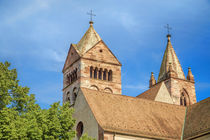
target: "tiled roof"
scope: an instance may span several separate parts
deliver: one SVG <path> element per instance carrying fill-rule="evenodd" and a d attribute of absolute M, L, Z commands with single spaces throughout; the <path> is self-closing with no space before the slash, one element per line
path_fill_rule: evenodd
<path fill-rule="evenodd" d="M 163 82 L 159 83 L 151 87 L 151 88 L 137 96 L 138 98 L 142 98 L 151 100 L 155 100 L 155 96 L 156 97 L 159 90 L 162 84 L 162 83 Z"/>
<path fill-rule="evenodd" d="M 93 26 L 91 23 L 90 26 L 82 38 L 78 43 L 78 44 L 75 45 L 78 47 L 76 47 L 80 54 L 84 54 L 86 52 L 90 49 L 96 44 L 100 41 L 101 41 L 101 38 L 100 37 L 93 27 Z"/>
<path fill-rule="evenodd" d="M 210 97 L 208 98 L 190 106 L 187 109 L 187 115 L 185 124 L 184 137 L 185 138 L 191 138 L 205 133 L 210 132 Z"/>
<path fill-rule="evenodd" d="M 182 128 L 184 121 L 186 108 L 182 106 L 175 105 L 147 100 L 139 98 L 121 95 L 112 94 L 104 93 L 99 91 L 87 89 L 85 88 L 81 88 L 82 91 L 96 119 L 100 126 L 106 131 L 112 132 L 121 133 L 132 135 L 149 137 L 153 138 L 170 139 L 181 139 Z"/>
<path fill-rule="evenodd" d="M 166 79 L 167 72 L 168 72 L 169 65 L 171 62 L 172 69 L 177 75 L 177 77 L 181 79 L 185 79 L 185 76 L 179 61 L 177 56 L 173 48 L 170 40 L 170 36 L 168 36 L 168 41 L 167 45 L 163 58 L 159 74 L 158 81 L 158 82 L 162 81 Z"/>

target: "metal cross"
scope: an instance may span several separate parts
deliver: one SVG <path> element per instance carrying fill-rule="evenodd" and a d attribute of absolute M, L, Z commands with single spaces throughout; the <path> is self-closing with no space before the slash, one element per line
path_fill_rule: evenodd
<path fill-rule="evenodd" d="M 89 10 L 91 11 L 86 14 L 90 15 L 90 21 L 92 21 L 93 16 L 97 16 L 95 14 L 94 15 L 92 10 Z"/>
<path fill-rule="evenodd" d="M 169 25 L 168 23 L 167 25 L 163 27 L 167 28 L 167 31 L 169 35 L 170 33 L 171 28 L 172 29 Z"/>

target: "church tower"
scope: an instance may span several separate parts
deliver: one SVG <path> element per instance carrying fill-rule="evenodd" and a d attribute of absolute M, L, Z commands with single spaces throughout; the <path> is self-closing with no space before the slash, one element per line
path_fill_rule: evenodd
<path fill-rule="evenodd" d="M 192 104 L 196 103 L 196 99 L 195 86 L 194 78 L 193 76 L 190 68 L 189 67 L 188 72 L 187 79 L 185 76 L 177 56 L 171 43 L 171 36 L 169 33 L 167 36 L 167 44 L 160 69 L 159 75 L 158 79 L 157 84 L 163 82 L 164 82 L 168 90 L 174 104 L 187 106 Z"/>
<path fill-rule="evenodd" d="M 94 22 L 90 21 L 90 25 L 88 29 L 80 41 L 76 44 L 71 44 L 63 69 L 63 101 L 70 101 L 70 104 L 73 105 L 77 96 L 78 89 L 81 87 L 90 88 L 88 89 L 96 90 L 113 94 L 121 94 L 121 64 L 111 51 L 103 41 L 93 27 L 93 23 Z"/>

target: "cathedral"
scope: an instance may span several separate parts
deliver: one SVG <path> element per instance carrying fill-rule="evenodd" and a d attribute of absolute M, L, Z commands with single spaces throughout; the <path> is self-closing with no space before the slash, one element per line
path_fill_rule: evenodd
<path fill-rule="evenodd" d="M 149 84 L 149 89 L 135 97 L 122 95 L 121 78 L 121 67 L 122 65 L 95 30 L 91 21 L 88 29 L 81 39 L 77 44 L 71 44 L 69 50 L 62 72 L 63 72 L 63 102 L 70 102 L 70 107 L 74 108 L 75 111 L 73 116 L 76 120 L 75 128 L 77 137 L 74 139 L 79 139 L 83 134 L 87 134 L 97 140 L 136 140 L 159 139 L 169 139 L 186 140 L 191 139 L 200 140 L 210 140 L 210 97 L 197 103 L 196 99 L 195 84 L 194 77 L 190 68 L 188 68 L 188 74 L 185 76 L 177 56 L 171 42 L 171 35 L 167 34 L 167 45 L 163 57 L 157 82 L 152 72 L 150 78 L 148 78 Z"/>

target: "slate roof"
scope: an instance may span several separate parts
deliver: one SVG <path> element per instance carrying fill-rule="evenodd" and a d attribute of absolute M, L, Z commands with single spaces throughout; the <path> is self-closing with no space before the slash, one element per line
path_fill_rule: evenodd
<path fill-rule="evenodd" d="M 160 88 L 162 84 L 162 82 L 159 83 L 153 86 L 149 89 L 137 96 L 138 98 L 142 98 L 151 100 L 155 100 L 155 99 Z"/>
<path fill-rule="evenodd" d="M 99 91 L 83 88 L 81 88 L 82 91 L 96 119 L 100 126 L 106 131 L 126 134 L 140 136 L 149 137 L 159 139 L 157 138 L 164 139 L 181 139 L 182 127 L 184 122 L 185 114 L 186 107 L 164 103 L 147 100 L 139 98 L 121 95 L 104 93 Z"/>
<path fill-rule="evenodd" d="M 168 35 L 168 40 L 166 49 L 164 53 L 163 59 L 161 65 L 160 71 L 159 73 L 158 82 L 162 81 L 166 79 L 167 72 L 168 72 L 169 65 L 171 62 L 172 70 L 177 74 L 177 78 L 184 79 L 186 79 L 183 71 L 177 56 L 172 46 L 170 39 L 170 35 Z"/>
<path fill-rule="evenodd" d="M 195 136 L 202 135 L 200 134 L 210 133 L 210 97 L 208 98 L 190 106 L 187 109 L 187 114 L 184 133 L 184 138 L 190 139 L 191 138 Z"/>

